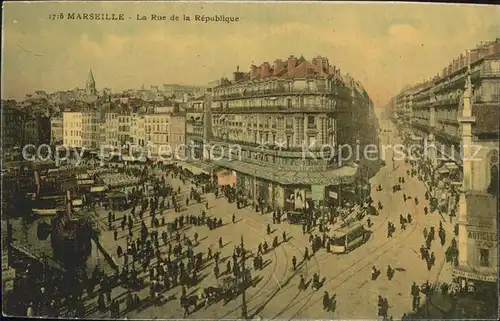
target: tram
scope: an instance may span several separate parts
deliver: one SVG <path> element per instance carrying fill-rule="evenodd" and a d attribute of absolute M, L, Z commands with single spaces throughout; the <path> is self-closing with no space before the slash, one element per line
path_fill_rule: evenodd
<path fill-rule="evenodd" d="M 367 238 L 367 234 L 365 229 L 362 223 L 357 222 L 352 225 L 335 230 L 332 234 L 330 238 L 330 249 L 332 253 L 340 254 L 341 253 L 347 253 L 366 242 Z"/>

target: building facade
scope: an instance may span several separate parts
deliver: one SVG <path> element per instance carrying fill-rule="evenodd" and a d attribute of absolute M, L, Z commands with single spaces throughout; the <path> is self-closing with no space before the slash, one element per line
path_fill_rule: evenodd
<path fill-rule="evenodd" d="M 185 139 L 187 148 L 186 155 L 190 161 L 200 161 L 203 159 L 204 143 L 204 128 L 205 106 L 205 96 L 190 99 L 185 110 L 186 114 L 185 120 L 186 126 L 185 133 L 186 137 Z"/>
<path fill-rule="evenodd" d="M 395 113 L 397 120 L 412 130 L 412 137 L 415 141 L 424 142 L 428 147 L 428 162 L 432 169 L 431 180 L 438 183 L 433 195 L 440 202 L 440 211 L 457 217 L 459 226 L 459 265 L 454 271 L 455 278 L 465 287 L 470 288 L 485 283 L 496 284 L 498 258 L 497 254 L 498 194 L 498 153 L 500 105 L 500 38 L 492 42 L 483 44 L 454 60 L 443 70 L 439 76 L 402 92 L 393 99 Z M 409 111 L 401 103 L 401 97 L 408 97 L 412 106 Z"/>
<path fill-rule="evenodd" d="M 16 108 L 8 107 L 4 105 L 2 108 L 2 145 L 3 153 L 16 147 L 22 148 L 23 143 L 24 139 L 24 130 L 21 129 L 24 128 L 24 120 L 26 115 L 20 110 Z"/>
<path fill-rule="evenodd" d="M 141 114 L 134 114 L 131 118 L 131 134 L 132 144 L 136 145 L 137 146 L 142 147 L 146 146 L 145 124 L 145 116 Z"/>
<path fill-rule="evenodd" d="M 63 121 L 63 117 L 62 115 L 58 115 L 56 116 L 51 117 L 50 122 L 51 136 L 50 141 L 51 145 L 63 144 L 64 138 Z"/>
<path fill-rule="evenodd" d="M 45 116 L 34 114 L 31 115 L 27 115 L 24 120 L 24 141 L 23 139 L 24 144 L 32 144 L 38 146 L 42 144 L 50 144 L 50 135 L 51 131 L 50 122 L 49 118 Z"/>
<path fill-rule="evenodd" d="M 100 129 L 101 117 L 99 112 L 95 111 L 86 111 L 82 113 L 82 124 L 83 128 L 82 132 L 83 146 L 91 150 L 99 150 L 101 142 L 100 141 Z"/>
<path fill-rule="evenodd" d="M 84 128 L 83 127 L 83 116 L 82 112 L 63 112 L 63 129 L 64 133 L 63 138 L 63 144 L 64 146 L 80 148 L 84 146 L 83 133 Z"/>
<path fill-rule="evenodd" d="M 144 114 L 144 133 L 146 146 L 148 146 L 149 153 L 154 157 L 160 157 L 166 160 L 172 160 L 179 159 L 185 152 L 183 147 L 185 143 L 185 114 L 162 113 L 154 114 Z"/>
<path fill-rule="evenodd" d="M 132 143 L 132 140 L 130 134 L 130 128 L 131 118 L 130 114 L 120 114 L 118 117 L 118 141 L 121 147 L 122 146 Z"/>
<path fill-rule="evenodd" d="M 367 141 L 365 134 L 357 134 L 373 108 L 373 104 L 360 84 L 347 75 L 343 75 L 323 57 L 317 57 L 309 61 L 291 56 L 286 60 L 276 60 L 273 65 L 265 62 L 259 67 L 253 65 L 247 74 L 236 70 L 232 80 L 222 79 L 217 87 L 206 94 L 204 122 L 204 138 L 206 143 L 203 159 L 209 159 L 218 166 L 236 174 L 237 189 L 255 202 L 259 200 L 272 206 L 289 209 L 313 206 L 313 201 L 330 201 L 328 195 L 338 195 L 339 186 L 356 184 L 358 177 L 358 165 L 351 159 L 341 160 L 338 154 L 338 146 L 361 140 Z M 188 120 L 195 123 L 197 116 L 189 116 Z M 191 125 L 192 133 L 196 127 Z"/>
<path fill-rule="evenodd" d="M 115 112 L 109 112 L 105 114 L 105 137 L 106 137 L 105 141 L 106 145 L 111 147 L 117 148 L 119 147 L 118 130 L 119 125 L 118 124 L 118 120 L 119 114 Z"/>

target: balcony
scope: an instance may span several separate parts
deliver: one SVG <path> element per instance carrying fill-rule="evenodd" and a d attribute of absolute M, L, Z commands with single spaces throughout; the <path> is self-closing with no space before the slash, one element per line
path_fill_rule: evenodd
<path fill-rule="evenodd" d="M 440 118 L 439 118 L 436 120 L 440 123 L 445 124 L 455 125 L 458 126 L 458 120 L 456 119 Z"/>
<path fill-rule="evenodd" d="M 334 106 L 324 106 L 313 104 L 301 104 L 289 106 L 283 105 L 259 106 L 233 107 L 228 107 L 220 108 L 222 107 L 212 108 L 212 113 L 271 113 L 294 112 L 317 112 L 334 113 L 338 111 L 338 108 Z"/>
<path fill-rule="evenodd" d="M 455 97 L 453 98 L 446 98 L 438 100 L 432 103 L 431 106 L 445 106 L 458 105 L 460 102 L 460 97 Z"/>
<path fill-rule="evenodd" d="M 262 148 L 262 144 L 244 141 L 230 140 L 225 140 L 220 138 L 215 138 L 209 143 L 226 148 L 230 150 L 232 145 L 236 145 L 244 150 L 255 152 L 267 155 L 271 155 L 283 157 L 302 158 L 304 157 L 303 148 L 301 147 L 291 147 L 272 145 L 267 145 L 267 148 Z M 321 154 L 327 151 L 323 149 L 319 146 L 315 148 L 313 147 L 307 149 L 319 158 L 323 155 Z"/>
<path fill-rule="evenodd" d="M 484 78 L 500 78 L 500 69 L 496 69 L 486 68 L 488 69 L 484 69 L 480 70 L 480 72 L 479 77 Z"/>
<path fill-rule="evenodd" d="M 264 89 L 251 91 L 247 90 L 241 92 L 218 95 L 213 97 L 213 100 L 216 101 L 231 99 L 238 99 L 248 97 L 260 97 L 282 95 L 307 94 L 328 94 L 341 97 L 350 96 L 350 88 L 345 87 L 336 86 L 338 87 L 329 88 L 325 87 L 321 88 L 294 88 L 292 89 L 280 87 L 282 88 Z"/>

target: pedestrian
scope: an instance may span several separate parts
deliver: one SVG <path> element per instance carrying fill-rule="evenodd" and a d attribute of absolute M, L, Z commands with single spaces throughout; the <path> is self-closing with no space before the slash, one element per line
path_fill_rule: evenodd
<path fill-rule="evenodd" d="M 114 240 L 116 241 L 118 237 L 118 232 L 116 228 L 114 231 Z"/>
<path fill-rule="evenodd" d="M 389 281 L 392 280 L 393 274 L 394 276 L 394 271 L 390 265 L 388 265 L 387 270 L 387 277 Z"/>
<path fill-rule="evenodd" d="M 323 308 L 324 310 L 329 311 L 330 309 L 329 310 L 330 300 L 329 295 L 327 291 L 325 291 L 323 297 Z"/>
<path fill-rule="evenodd" d="M 301 290 L 305 290 L 306 288 L 306 283 L 303 275 L 300 275 L 300 280 L 298 289 Z"/>
<path fill-rule="evenodd" d="M 283 231 L 282 238 L 283 238 L 283 242 L 286 242 L 287 240 L 287 238 L 286 231 Z"/>
<path fill-rule="evenodd" d="M 234 212 L 232 215 L 232 222 L 234 225 L 236 218 Z"/>
<path fill-rule="evenodd" d="M 296 271 L 297 261 L 296 257 L 294 256 L 293 255 L 292 262 L 293 269 L 294 273 Z"/>
<path fill-rule="evenodd" d="M 223 248 L 223 246 L 222 235 L 219 239 L 219 248 Z"/>
<path fill-rule="evenodd" d="M 308 261 L 310 259 L 309 256 L 309 252 L 307 247 L 305 247 L 304 256 L 303 262 L 304 261 Z"/>
<path fill-rule="evenodd" d="M 372 265 L 372 281 L 376 280 L 378 276 L 379 272 L 374 265 L 373 267 Z"/>

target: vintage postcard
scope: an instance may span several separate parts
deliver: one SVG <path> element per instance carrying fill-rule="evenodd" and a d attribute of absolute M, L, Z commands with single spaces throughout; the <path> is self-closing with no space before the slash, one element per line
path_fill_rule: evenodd
<path fill-rule="evenodd" d="M 493 6 L 407 3 L 247 2 L 3 2 L 2 91 L 2 311 L 4 316 L 133 319 L 409 319 L 496 319 L 498 315 L 498 249 L 500 70 L 500 9 Z"/>

